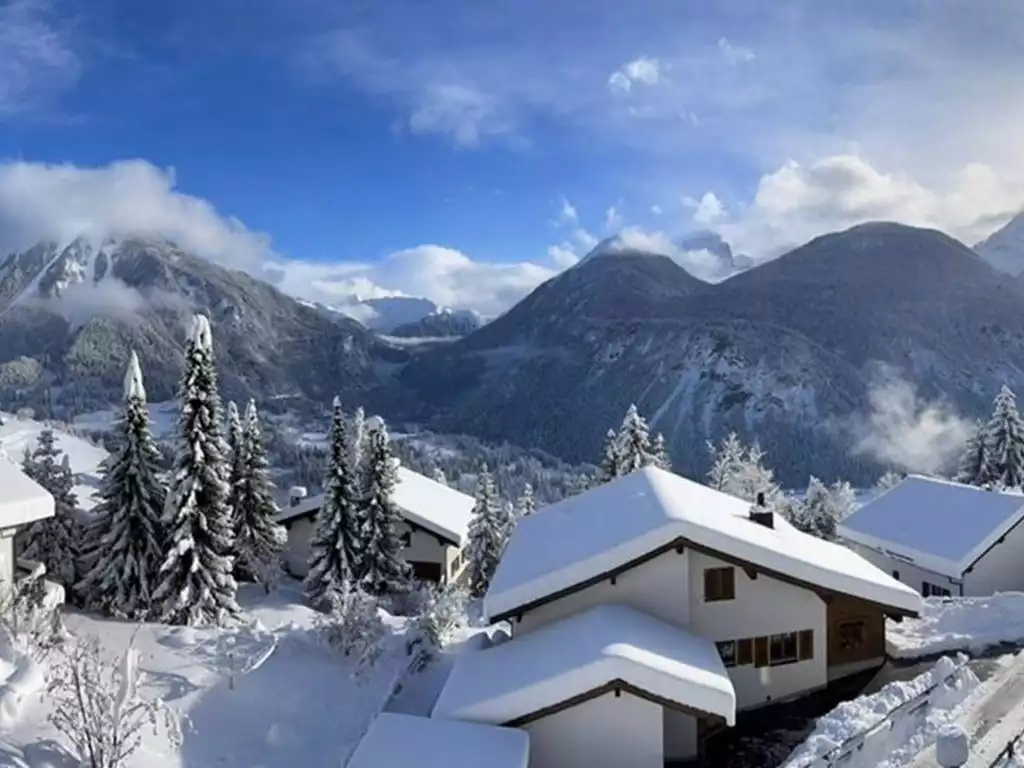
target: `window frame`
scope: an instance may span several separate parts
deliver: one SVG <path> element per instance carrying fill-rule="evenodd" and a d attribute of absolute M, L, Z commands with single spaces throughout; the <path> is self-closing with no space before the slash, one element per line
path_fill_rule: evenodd
<path fill-rule="evenodd" d="M 799 631 L 781 633 L 774 633 L 768 637 L 768 648 L 769 666 L 781 666 L 799 662 Z M 791 653 L 785 652 L 791 649 L 781 647 L 783 643 L 792 644 Z M 775 644 L 780 645 L 778 649 Z"/>
<path fill-rule="evenodd" d="M 738 666 L 737 662 L 738 654 L 738 641 L 734 640 L 724 640 L 715 642 L 716 649 L 722 661 L 723 665 L 727 668 Z M 731 648 L 731 653 L 725 650 Z"/>
<path fill-rule="evenodd" d="M 717 566 L 704 569 L 704 602 L 722 602 L 736 599 L 736 585 L 735 568 L 731 566 Z"/>

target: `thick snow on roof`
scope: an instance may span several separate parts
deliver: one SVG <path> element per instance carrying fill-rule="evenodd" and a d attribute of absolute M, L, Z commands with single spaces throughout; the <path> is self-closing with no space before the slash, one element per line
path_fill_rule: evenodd
<path fill-rule="evenodd" d="M 51 495 L 22 471 L 19 467 L 6 457 L 0 457 L 0 527 L 4 528 L 24 525 L 40 519 L 51 517 L 54 513 L 54 501 Z"/>
<path fill-rule="evenodd" d="M 393 498 L 407 520 L 461 546 L 466 539 L 475 501 L 472 497 L 400 465 L 397 471 L 398 479 Z M 307 514 L 319 508 L 324 500 L 322 494 L 304 500 L 296 506 L 283 509 L 278 518 L 278 522 L 284 522 Z"/>
<path fill-rule="evenodd" d="M 843 520 L 839 528 L 840 535 L 865 545 L 887 547 L 911 557 L 924 566 L 957 578 L 993 543 L 1024 514 L 1024 497 L 1017 493 L 992 491 L 939 479 L 920 476 L 908 476 L 899 484 L 858 509 Z"/>
<path fill-rule="evenodd" d="M 385 712 L 375 719 L 348 762 L 346 768 L 476 768 L 527 768 L 529 759 L 529 737 L 525 731 L 482 724 L 442 720 Z"/>
<path fill-rule="evenodd" d="M 602 605 L 482 651 L 459 655 L 431 716 L 497 724 L 507 723 L 594 690 L 618 679 L 646 692 L 681 705 L 724 718 L 730 726 L 735 722 L 735 691 L 713 643 L 622 605 Z"/>
<path fill-rule="evenodd" d="M 846 547 L 799 532 L 776 515 L 774 530 L 749 520 L 749 503 L 661 469 L 646 468 L 541 509 L 538 513 L 520 520 L 496 571 L 484 601 L 485 615 L 494 618 L 582 583 L 643 556 L 679 538 L 735 558 L 838 593 L 850 595 L 916 614 L 920 608 L 920 596 Z"/>

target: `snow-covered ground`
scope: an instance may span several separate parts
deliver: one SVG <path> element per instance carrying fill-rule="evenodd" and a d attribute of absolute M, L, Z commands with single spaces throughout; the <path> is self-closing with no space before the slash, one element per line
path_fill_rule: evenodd
<path fill-rule="evenodd" d="M 1018 647 L 1024 645 L 1024 592 L 1008 592 L 980 598 L 928 598 L 924 600 L 924 610 L 919 618 L 887 623 L 886 634 L 890 655 L 896 658 L 918 658 L 960 650 L 975 654 L 1000 646 Z"/>
<path fill-rule="evenodd" d="M 248 625 L 232 630 L 178 628 L 155 624 L 137 624 L 72 613 L 66 616 L 66 627 L 77 636 L 98 635 L 105 653 L 117 658 L 130 643 L 141 652 L 144 689 L 149 695 L 162 697 L 172 709 L 188 718 L 181 753 L 175 753 L 166 734 L 145 731 L 143 748 L 130 760 L 129 768 L 168 768 L 180 766 L 217 766 L 247 768 L 342 765 L 376 715 L 382 710 L 409 661 L 403 636 L 404 620 L 384 617 L 389 629 L 385 652 L 376 665 L 355 675 L 351 663 L 338 652 L 322 645 L 311 632 L 315 613 L 304 605 L 296 585 L 289 583 L 269 597 L 259 588 L 243 587 L 239 596 Z M 57 748 L 58 734 L 48 721 L 49 705 L 44 696 L 28 699 L 17 723 L 3 728 L 0 737 L 0 765 L 22 768 L 62 768 L 73 765 Z"/>
<path fill-rule="evenodd" d="M 150 421 L 151 430 L 155 439 L 161 440 L 171 436 L 175 427 L 180 407 L 176 401 L 164 401 L 166 402 L 151 403 L 147 405 Z M 73 424 L 77 429 L 104 432 L 110 431 L 120 414 L 120 409 L 106 409 L 76 416 L 73 420 Z"/>
<path fill-rule="evenodd" d="M 91 497 L 97 487 L 99 465 L 108 454 L 105 450 L 83 438 L 75 436 L 54 427 L 54 433 L 57 439 L 56 446 L 68 456 L 72 470 L 79 478 L 74 487 L 79 499 L 79 506 L 83 509 L 91 509 L 95 502 Z M 20 418 L 13 414 L 0 411 L 0 419 L 4 422 L 0 426 L 0 450 L 11 460 L 20 465 L 26 447 L 35 449 L 38 434 L 48 427 L 45 423 L 37 420 Z"/>
<path fill-rule="evenodd" d="M 842 755 L 833 751 L 845 744 L 850 755 L 841 759 L 844 768 L 895 768 L 908 765 L 922 749 L 934 742 L 939 729 L 957 718 L 983 688 L 966 663 L 966 656 L 955 660 L 944 656 L 929 670 L 909 681 L 890 683 L 875 693 L 842 703 L 831 712 L 819 719 L 811 735 L 787 759 L 781 768 L 815 768 L 829 765 Z M 1007 657 L 1007 666 L 1014 657 Z"/>

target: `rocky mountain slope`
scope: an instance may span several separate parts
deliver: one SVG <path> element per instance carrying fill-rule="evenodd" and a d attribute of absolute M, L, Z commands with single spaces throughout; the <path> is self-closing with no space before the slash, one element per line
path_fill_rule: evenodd
<path fill-rule="evenodd" d="M 390 330 L 388 335 L 403 338 L 444 338 L 458 336 L 463 336 L 480 328 L 485 322 L 484 318 L 478 313 L 471 310 L 456 310 L 445 308 L 440 308 L 414 322 L 405 323 Z"/>
<path fill-rule="evenodd" d="M 697 474 L 706 468 L 706 443 L 733 429 L 760 440 L 785 481 L 803 484 L 809 472 L 867 482 L 878 474 L 878 462 L 850 452 L 881 363 L 918 386 L 923 397 L 943 397 L 968 415 L 987 411 L 991 395 L 1003 381 L 1020 382 L 1024 368 L 1024 296 L 966 246 L 938 232 L 890 224 L 868 224 L 817 239 L 788 254 L 713 286 L 699 282 L 666 257 L 633 253 L 590 258 L 539 287 L 509 312 L 462 340 L 423 351 L 399 376 L 403 385 L 416 393 L 421 417 L 439 429 L 472 433 L 548 450 L 570 460 L 594 460 L 604 432 L 634 400 L 667 437 L 677 467 Z"/>
<path fill-rule="evenodd" d="M 242 273 L 222 268 L 166 243 L 128 239 L 95 244 L 79 239 L 65 246 L 46 242 L 22 253 L 13 253 L 0 260 L 0 394 L 8 406 L 29 405 L 63 415 L 98 408 L 118 399 L 128 350 L 135 347 L 143 364 L 149 396 L 154 401 L 174 397 L 182 364 L 182 345 L 189 316 L 198 310 L 210 314 L 224 395 L 234 398 L 256 396 L 269 405 L 275 401 L 299 407 L 328 400 L 338 391 L 347 398 L 368 402 L 379 389 L 389 364 L 402 362 L 407 354 L 382 342 L 354 320 L 317 311 Z"/>
<path fill-rule="evenodd" d="M 1015 276 L 1024 275 L 1024 211 L 1013 217 L 1008 223 L 985 239 L 974 246 L 974 250 L 996 269 L 1002 272 Z"/>

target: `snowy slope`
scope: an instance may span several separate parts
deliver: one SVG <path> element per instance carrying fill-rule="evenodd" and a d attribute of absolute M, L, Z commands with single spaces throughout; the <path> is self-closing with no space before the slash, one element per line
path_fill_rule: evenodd
<path fill-rule="evenodd" d="M 1015 276 L 1024 274 L 1024 211 L 1013 217 L 1008 223 L 979 243 L 974 246 L 974 250 L 991 265 L 1000 271 Z"/>
<path fill-rule="evenodd" d="M 986 597 L 962 598 L 928 598 L 923 600 L 923 609 L 920 617 L 887 623 L 886 634 L 889 654 L 894 657 L 911 658 L 924 657 L 958 650 L 980 653 L 997 646 L 1024 647 L 1024 592 L 1005 592 Z"/>
<path fill-rule="evenodd" d="M 223 768 L 291 768 L 298 766 L 342 766 L 389 696 L 400 669 L 408 662 L 400 635 L 392 635 L 393 652 L 384 656 L 378 666 L 356 679 L 344 657 L 314 641 L 309 634 L 313 616 L 296 589 L 287 587 L 267 598 L 260 589 L 243 588 L 239 598 L 251 627 L 220 631 L 120 622 L 73 614 L 66 619 L 74 635 L 99 635 L 104 651 L 114 657 L 131 642 L 141 651 L 146 693 L 163 696 L 174 710 L 190 718 L 180 755 L 170 752 L 166 734 L 143 731 L 144 744 L 126 768 L 173 768 L 219 766 Z M 45 699 L 30 700 L 20 722 L 0 737 L 0 765 L 20 765 L 9 756 L 21 754 L 30 768 L 67 765 L 66 761 L 41 762 L 43 755 L 54 759 L 50 741 L 58 736 L 47 721 L 48 706 Z M 400 625 L 388 618 L 396 633 Z"/>

